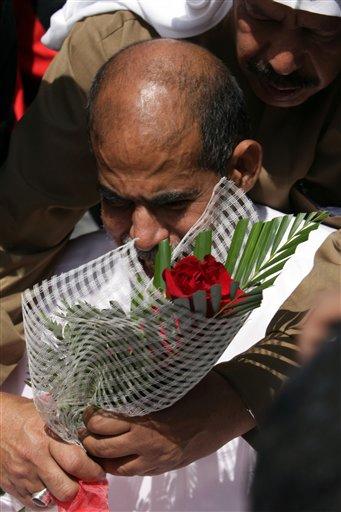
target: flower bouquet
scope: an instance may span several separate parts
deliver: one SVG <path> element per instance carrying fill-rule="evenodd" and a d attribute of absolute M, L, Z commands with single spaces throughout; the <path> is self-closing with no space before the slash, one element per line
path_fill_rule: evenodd
<path fill-rule="evenodd" d="M 261 304 L 263 290 L 272 285 L 285 263 L 325 215 L 318 213 L 279 217 L 267 222 L 258 221 L 254 207 L 244 194 L 229 181 L 221 179 L 203 215 L 173 251 L 167 239 L 160 243 L 156 258 L 154 278 L 150 280 L 140 264 L 133 241 L 81 267 L 51 279 L 24 293 L 23 310 L 30 374 L 35 404 L 49 427 L 65 441 L 78 443 L 78 433 L 83 424 L 83 412 L 90 405 L 129 416 L 143 415 L 171 406 L 201 380 L 215 364 L 254 308 Z"/>

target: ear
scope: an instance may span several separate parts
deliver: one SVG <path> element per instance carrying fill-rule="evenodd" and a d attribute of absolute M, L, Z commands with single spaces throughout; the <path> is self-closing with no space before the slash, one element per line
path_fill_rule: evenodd
<path fill-rule="evenodd" d="M 229 162 L 229 171 L 228 176 L 235 184 L 246 192 L 252 189 L 258 179 L 262 164 L 262 149 L 259 143 L 254 140 L 242 140 L 236 147 Z"/>

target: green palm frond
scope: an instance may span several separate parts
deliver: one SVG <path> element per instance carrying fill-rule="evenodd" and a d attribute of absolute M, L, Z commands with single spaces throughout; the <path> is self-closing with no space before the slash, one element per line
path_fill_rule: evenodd
<path fill-rule="evenodd" d="M 248 219 L 241 219 L 238 223 L 234 232 L 230 247 L 225 265 L 226 268 L 230 275 L 233 275 L 234 268 L 241 250 L 246 232 L 248 227 L 249 222 Z"/>
<path fill-rule="evenodd" d="M 195 240 L 193 254 L 195 256 L 200 260 L 203 260 L 205 256 L 211 254 L 212 238 L 212 230 L 204 230 L 197 235 Z"/>
<path fill-rule="evenodd" d="M 261 301 L 263 290 L 272 285 L 288 260 L 294 253 L 299 245 L 308 239 L 310 233 L 318 227 L 320 223 L 329 215 L 324 212 L 315 212 L 308 214 L 300 213 L 295 218 L 292 214 L 276 218 L 267 222 L 258 222 L 253 225 L 247 237 L 248 221 L 244 219 L 239 222 L 235 231 L 225 266 L 241 289 L 253 297 L 253 301 L 249 302 L 244 301 L 234 307 L 234 313 L 245 312 L 249 309 L 253 309 L 257 300 Z"/>
<path fill-rule="evenodd" d="M 155 287 L 162 291 L 165 290 L 165 283 L 162 276 L 163 272 L 166 268 L 170 268 L 171 264 L 171 246 L 168 239 L 166 239 L 161 241 L 158 245 L 158 250 L 156 255 L 155 262 L 154 274 L 153 283 Z"/>

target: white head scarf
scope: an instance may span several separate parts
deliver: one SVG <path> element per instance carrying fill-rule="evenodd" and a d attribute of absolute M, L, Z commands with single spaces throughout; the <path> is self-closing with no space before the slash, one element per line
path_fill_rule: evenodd
<path fill-rule="evenodd" d="M 341 0 L 272 0 L 282 4 L 294 9 L 302 10 L 317 14 L 341 17 Z"/>
<path fill-rule="evenodd" d="M 234 0 L 67 0 L 64 6 L 51 17 L 51 26 L 42 39 L 43 44 L 50 48 L 58 50 L 76 22 L 89 16 L 121 10 L 130 10 L 139 16 L 152 26 L 161 37 L 182 38 L 192 37 L 208 30 L 218 24 L 225 16 L 231 7 Z M 272 0 L 289 7 L 319 14 L 334 16 L 341 16 L 341 0 Z"/>
<path fill-rule="evenodd" d="M 64 6 L 51 17 L 51 26 L 42 39 L 43 44 L 53 49 L 59 49 L 75 23 L 88 16 L 121 10 L 129 10 L 138 15 L 154 28 L 161 37 L 180 38 L 192 37 L 208 30 L 219 23 L 225 17 L 234 0 L 96 0 L 67 0 Z"/>

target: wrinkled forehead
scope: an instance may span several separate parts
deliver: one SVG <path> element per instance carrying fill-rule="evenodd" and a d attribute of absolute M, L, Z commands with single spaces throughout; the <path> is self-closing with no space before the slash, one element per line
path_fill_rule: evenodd
<path fill-rule="evenodd" d="M 95 120 L 93 127 L 97 142 L 111 145 L 125 138 L 133 145 L 141 143 L 147 144 L 152 140 L 154 144 L 163 144 L 163 140 L 168 145 L 171 139 L 176 140 L 190 123 L 190 113 L 183 100 L 175 90 L 157 82 L 141 80 L 138 84 L 131 84 L 116 90 L 108 86 L 99 97 L 96 105 Z"/>

